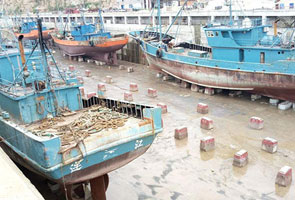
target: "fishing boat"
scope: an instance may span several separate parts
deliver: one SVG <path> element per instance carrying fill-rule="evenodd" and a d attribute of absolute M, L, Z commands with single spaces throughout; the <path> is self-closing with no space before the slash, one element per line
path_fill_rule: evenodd
<path fill-rule="evenodd" d="M 144 153 L 151 145 L 158 133 L 162 131 L 161 109 L 156 107 L 100 97 L 95 95 L 90 98 L 85 98 L 80 91 L 81 83 L 77 80 L 75 71 L 60 71 L 43 40 L 41 20 L 38 18 L 38 28 L 39 34 L 38 41 L 31 52 L 23 49 L 21 37 L 19 39 L 20 46 L 19 51 L 11 48 L 1 53 L 0 58 L 1 67 L 0 74 L 0 106 L 1 110 L 0 123 L 0 145 L 13 160 L 33 172 L 62 185 L 67 191 L 68 199 L 72 199 L 71 186 L 77 183 L 90 182 L 93 199 L 105 199 L 105 192 L 108 182 L 107 173 L 125 165 Z M 38 46 L 40 51 L 36 50 Z"/>
<path fill-rule="evenodd" d="M 16 37 L 20 37 L 18 36 L 23 35 L 23 40 L 37 40 L 38 38 L 38 34 L 37 25 L 35 21 L 27 21 L 29 22 L 24 22 L 16 29 L 15 33 L 14 33 Z M 50 34 L 48 34 L 54 30 L 55 29 L 48 29 L 45 27 L 43 27 L 42 30 L 44 40 L 47 40 L 51 38 Z"/>
<path fill-rule="evenodd" d="M 125 34 L 117 35 L 112 36 L 110 32 L 106 32 L 104 29 L 104 24 L 102 19 L 101 10 L 99 10 L 99 23 L 93 24 L 86 24 L 83 14 L 83 23 L 80 25 L 73 25 L 70 33 L 65 33 L 64 31 L 61 35 L 60 33 L 52 34 L 53 39 L 56 45 L 61 49 L 63 53 L 69 56 L 81 56 L 92 59 L 105 62 L 109 64 L 113 64 L 116 65 L 117 63 L 116 51 L 124 47 L 128 42 L 129 37 Z"/>
<path fill-rule="evenodd" d="M 178 44 L 172 44 L 173 37 L 167 34 L 181 12 L 185 5 L 185 2 L 171 24 L 164 33 L 162 31 L 160 9 L 158 9 L 158 25 L 157 30 L 151 31 L 147 30 L 130 32 L 131 36 L 138 41 L 146 56 L 148 62 L 151 67 L 158 71 L 172 76 L 185 82 L 210 88 L 216 88 L 247 91 L 282 100 L 295 101 L 295 65 L 294 28 L 288 28 L 281 34 L 277 34 L 277 23 L 270 24 L 260 19 L 252 19 L 246 18 L 242 20 L 232 20 L 231 2 L 229 6 L 230 14 L 229 23 L 222 24 L 210 23 L 203 28 L 207 38 L 209 47 L 202 46 L 186 42 L 182 42 Z M 268 32 L 273 25 L 274 27 L 274 33 Z"/>

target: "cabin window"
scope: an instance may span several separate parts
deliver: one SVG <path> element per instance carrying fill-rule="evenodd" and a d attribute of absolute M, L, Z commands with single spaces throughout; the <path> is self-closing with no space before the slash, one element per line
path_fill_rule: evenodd
<path fill-rule="evenodd" d="M 218 32 L 215 32 L 215 36 L 218 36 Z"/>
<path fill-rule="evenodd" d="M 207 31 L 207 37 L 214 37 L 213 31 Z"/>
<path fill-rule="evenodd" d="M 221 33 L 224 38 L 229 38 L 230 36 L 229 37 L 229 32 L 227 31 L 222 31 Z"/>
<path fill-rule="evenodd" d="M 261 52 L 260 55 L 260 63 L 265 63 L 265 52 Z"/>

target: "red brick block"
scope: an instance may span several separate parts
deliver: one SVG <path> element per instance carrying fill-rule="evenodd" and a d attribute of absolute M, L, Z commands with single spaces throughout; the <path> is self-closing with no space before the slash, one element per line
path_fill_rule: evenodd
<path fill-rule="evenodd" d="M 256 129 L 258 130 L 263 128 L 264 126 L 264 120 L 262 118 L 256 117 L 251 117 L 250 120 L 249 125 L 252 129 Z"/>
<path fill-rule="evenodd" d="M 132 93 L 128 92 L 124 92 L 124 100 L 127 101 L 133 101 L 133 97 Z"/>
<path fill-rule="evenodd" d="M 135 83 L 130 83 L 129 87 L 131 92 L 135 92 L 138 91 L 138 85 Z"/>
<path fill-rule="evenodd" d="M 240 152 L 235 153 L 233 163 L 234 166 L 241 167 L 245 167 L 243 166 L 247 165 L 248 161 L 248 152 L 245 150 L 243 149 L 239 151 Z"/>
<path fill-rule="evenodd" d="M 276 177 L 276 184 L 281 185 L 279 186 L 283 186 L 285 187 L 290 185 L 292 181 L 292 168 L 288 166 L 285 166 L 281 168 L 278 173 Z"/>
<path fill-rule="evenodd" d="M 162 109 L 162 114 L 168 113 L 167 112 L 167 105 L 163 103 L 159 103 L 156 105 Z"/>
<path fill-rule="evenodd" d="M 203 114 L 207 114 L 209 110 L 209 108 L 207 104 L 202 103 L 198 103 L 197 108 L 197 112 Z"/>
<path fill-rule="evenodd" d="M 207 117 L 202 117 L 201 119 L 200 126 L 203 130 L 204 129 L 208 130 L 213 129 L 213 120 Z"/>
<path fill-rule="evenodd" d="M 270 153 L 275 153 L 277 150 L 278 145 L 278 141 L 272 138 L 268 137 L 264 138 L 262 142 L 262 146 L 261 148 L 265 151 L 269 152 Z"/>
<path fill-rule="evenodd" d="M 85 91 L 83 87 L 78 88 L 80 89 L 81 96 L 85 96 Z"/>
<path fill-rule="evenodd" d="M 153 98 L 157 97 L 157 90 L 152 88 L 148 88 L 148 96 Z"/>
<path fill-rule="evenodd" d="M 214 95 L 214 88 L 205 88 L 204 94 L 210 95 Z"/>
<path fill-rule="evenodd" d="M 187 127 L 183 127 L 175 129 L 175 132 L 174 136 L 175 138 L 180 140 L 186 138 L 188 136 Z"/>
<path fill-rule="evenodd" d="M 111 84 L 113 82 L 112 77 L 113 76 L 106 76 L 105 81 L 107 82 L 105 83 Z"/>
<path fill-rule="evenodd" d="M 69 71 L 74 72 L 75 71 L 75 67 L 73 65 L 69 65 Z"/>
<path fill-rule="evenodd" d="M 215 149 L 215 141 L 214 137 L 210 136 L 208 136 L 206 137 L 201 139 L 200 142 L 200 150 L 208 152 L 206 151 L 209 151 Z"/>
<path fill-rule="evenodd" d="M 96 96 L 96 92 L 91 92 L 87 94 L 87 97 L 88 99 L 94 96 Z"/>
<path fill-rule="evenodd" d="M 98 91 L 106 91 L 106 88 L 104 83 L 98 83 L 97 87 Z"/>
<path fill-rule="evenodd" d="M 85 70 L 85 75 L 86 77 L 90 77 L 91 75 L 91 71 L 89 70 Z"/>

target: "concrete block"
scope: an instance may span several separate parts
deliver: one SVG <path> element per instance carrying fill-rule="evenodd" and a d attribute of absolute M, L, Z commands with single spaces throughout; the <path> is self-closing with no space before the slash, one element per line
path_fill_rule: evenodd
<path fill-rule="evenodd" d="M 278 108 L 281 110 L 286 110 L 291 108 L 292 107 L 292 103 L 288 101 L 285 101 L 283 102 L 279 104 L 278 103 Z"/>
<path fill-rule="evenodd" d="M 204 94 L 209 95 L 214 95 L 214 88 L 205 88 Z"/>
<path fill-rule="evenodd" d="M 148 97 L 152 97 L 153 98 L 157 97 L 157 90 L 152 88 L 148 88 Z"/>
<path fill-rule="evenodd" d="M 281 168 L 277 174 L 275 183 L 281 186 L 282 186 L 286 187 L 290 185 L 292 181 L 292 168 L 288 166 L 285 166 Z"/>
<path fill-rule="evenodd" d="M 251 101 L 255 101 L 259 99 L 261 99 L 261 95 L 255 94 L 251 94 Z"/>
<path fill-rule="evenodd" d="M 214 137 L 210 136 L 208 136 L 206 137 L 201 139 L 200 142 L 200 150 L 203 151 L 207 152 L 208 151 L 215 149 L 215 141 Z"/>
<path fill-rule="evenodd" d="M 174 136 L 175 138 L 180 140 L 186 138 L 188 136 L 187 127 L 181 127 L 176 129 L 175 128 L 175 132 Z"/>
<path fill-rule="evenodd" d="M 234 166 L 241 167 L 245 167 L 243 166 L 247 165 L 248 161 L 248 152 L 245 150 L 243 149 L 235 153 L 233 163 Z"/>
<path fill-rule="evenodd" d="M 72 61 L 76 58 L 72 56 L 69 56 L 69 60 Z"/>
<path fill-rule="evenodd" d="M 134 72 L 134 71 L 133 67 L 128 67 L 127 70 L 128 73 Z"/>
<path fill-rule="evenodd" d="M 242 93 L 242 91 L 231 91 L 230 93 L 229 91 L 229 96 L 232 97 L 236 97 L 241 95 Z"/>
<path fill-rule="evenodd" d="M 262 150 L 266 151 L 270 153 L 275 153 L 277 151 L 278 145 L 278 141 L 272 138 L 268 137 L 267 137 L 263 139 L 262 142 L 262 147 L 261 145 Z"/>
<path fill-rule="evenodd" d="M 86 77 L 90 77 L 91 75 L 91 71 L 89 70 L 85 70 L 85 75 Z"/>
<path fill-rule="evenodd" d="M 167 112 L 167 105 L 163 103 L 159 103 L 156 105 L 162 109 L 162 114 L 168 113 Z"/>
<path fill-rule="evenodd" d="M 213 120 L 207 117 L 202 117 L 200 122 L 200 126 L 203 130 L 204 129 L 208 130 L 213 129 Z"/>
<path fill-rule="evenodd" d="M 164 75 L 162 79 L 163 81 L 167 81 L 172 80 L 172 76 L 168 75 Z"/>
<path fill-rule="evenodd" d="M 180 87 L 183 88 L 188 88 L 190 85 L 188 82 L 182 81 L 181 82 Z"/>
<path fill-rule="evenodd" d="M 84 58 L 80 56 L 78 58 L 78 62 L 84 62 Z"/>
<path fill-rule="evenodd" d="M 198 103 L 197 108 L 197 112 L 203 114 L 207 114 L 209 112 L 209 108 L 207 104 L 203 103 Z"/>
<path fill-rule="evenodd" d="M 137 92 L 138 90 L 138 85 L 135 83 L 130 83 L 129 88 L 130 91 L 133 92 Z"/>
<path fill-rule="evenodd" d="M 112 76 L 108 76 L 110 75 L 106 76 L 105 81 L 105 82 L 109 84 L 113 83 L 113 81 Z"/>
<path fill-rule="evenodd" d="M 126 68 L 127 67 L 123 65 L 119 65 L 119 70 L 125 70 Z"/>
<path fill-rule="evenodd" d="M 257 129 L 258 130 L 263 129 L 264 125 L 264 120 L 262 118 L 256 117 L 251 117 L 249 122 L 249 126 L 253 129 Z"/>
<path fill-rule="evenodd" d="M 156 76 L 158 78 L 162 78 L 163 76 L 163 74 L 161 73 L 157 73 Z"/>
<path fill-rule="evenodd" d="M 292 106 L 294 111 L 295 111 L 295 104 L 294 102 Z"/>
<path fill-rule="evenodd" d="M 206 88 L 199 88 L 198 92 L 200 93 L 204 93 L 205 89 Z"/>
<path fill-rule="evenodd" d="M 277 106 L 279 102 L 279 99 L 275 99 L 271 98 L 269 100 L 270 105 Z"/>
<path fill-rule="evenodd" d="M 91 59 L 87 59 L 87 63 L 92 63 L 95 62 Z"/>
<path fill-rule="evenodd" d="M 75 71 L 75 67 L 73 65 L 69 65 L 69 71 L 74 72 Z"/>
<path fill-rule="evenodd" d="M 124 92 L 124 100 L 127 101 L 133 101 L 133 97 L 132 93 L 128 92 Z"/>
<path fill-rule="evenodd" d="M 196 92 L 198 92 L 199 88 L 199 86 L 194 84 L 191 84 L 191 91 Z"/>
<path fill-rule="evenodd" d="M 98 91 L 106 91 L 106 87 L 104 83 L 98 83 L 97 87 Z"/>
<path fill-rule="evenodd" d="M 96 92 L 89 92 L 91 93 L 87 93 L 87 97 L 88 99 L 94 96 L 96 96 Z"/>
<path fill-rule="evenodd" d="M 84 83 L 84 80 L 82 76 L 77 76 L 77 79 L 81 85 L 82 84 Z"/>
<path fill-rule="evenodd" d="M 63 57 L 66 57 L 67 56 L 64 52 L 63 55 Z"/>
<path fill-rule="evenodd" d="M 216 90 L 215 88 L 215 93 L 218 94 L 222 93 L 223 90 L 219 88 L 217 88 Z"/>
<path fill-rule="evenodd" d="M 102 62 L 95 60 L 95 64 L 98 66 L 102 65 L 100 63 Z"/>
<path fill-rule="evenodd" d="M 81 96 L 85 96 L 85 91 L 83 87 L 78 88 L 80 89 Z"/>

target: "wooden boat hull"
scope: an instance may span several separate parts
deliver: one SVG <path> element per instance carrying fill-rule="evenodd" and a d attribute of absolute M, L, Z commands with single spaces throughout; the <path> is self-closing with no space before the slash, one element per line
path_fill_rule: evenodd
<path fill-rule="evenodd" d="M 187 82 L 198 85 L 208 87 L 225 89 L 240 90 L 244 90 L 279 99 L 291 101 L 295 101 L 295 77 L 294 75 L 278 73 L 253 72 L 238 70 L 230 70 L 224 69 L 217 67 L 210 67 L 194 65 L 179 62 L 156 57 L 155 55 L 150 54 L 146 52 L 146 56 L 149 64 L 155 70 L 163 72 Z"/>
<path fill-rule="evenodd" d="M 117 62 L 116 51 L 122 49 L 128 42 L 128 36 L 108 39 L 104 42 L 99 44 L 92 44 L 88 41 L 80 41 L 62 40 L 57 38 L 53 36 L 54 43 L 62 50 L 64 54 L 71 56 L 83 56 L 111 64 L 117 64 Z"/>
<path fill-rule="evenodd" d="M 25 36 L 24 37 L 23 40 L 37 40 L 38 38 L 38 30 L 33 30 L 29 33 L 15 33 L 15 36 L 18 37 L 21 35 Z M 54 31 L 52 30 L 45 30 L 43 31 L 42 32 L 44 41 L 45 40 L 47 40 L 51 38 L 50 32 Z"/>

